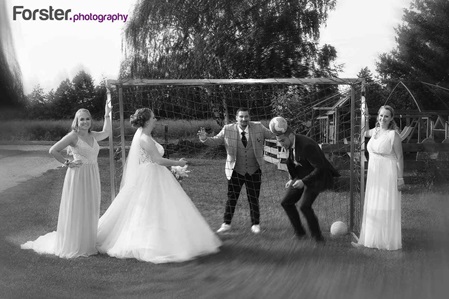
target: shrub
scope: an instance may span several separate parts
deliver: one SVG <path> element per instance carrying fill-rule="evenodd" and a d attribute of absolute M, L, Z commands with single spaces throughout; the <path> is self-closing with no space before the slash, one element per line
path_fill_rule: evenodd
<path fill-rule="evenodd" d="M 66 120 L 23 120 L 1 121 L 0 140 L 7 141 L 12 141 L 16 140 L 25 141 L 57 141 L 70 132 L 72 120 L 68 119 Z M 220 126 L 213 120 L 192 121 L 184 120 L 160 120 L 154 130 L 154 137 L 162 139 L 174 140 L 184 139 L 188 140 L 197 139 L 197 132 L 200 127 L 205 127 L 209 134 L 214 135 L 220 131 Z M 124 125 L 126 140 L 131 140 L 136 128 L 131 127 L 129 120 L 125 120 Z M 98 121 L 94 120 L 92 124 L 92 130 L 97 131 L 101 131 L 103 126 L 103 120 Z M 120 122 L 114 119 L 113 126 L 114 136 L 119 136 L 120 132 Z"/>

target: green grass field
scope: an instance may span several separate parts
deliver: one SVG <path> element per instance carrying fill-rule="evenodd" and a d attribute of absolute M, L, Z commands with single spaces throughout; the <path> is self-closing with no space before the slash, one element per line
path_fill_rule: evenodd
<path fill-rule="evenodd" d="M 449 203 L 447 197 L 447 190 L 433 191 L 410 190 L 403 194 L 403 250 L 392 252 L 351 248 L 349 236 L 333 240 L 326 232 L 327 244 L 323 247 L 317 247 L 310 241 L 297 241 L 294 237 L 289 223 L 279 203 L 286 174 L 281 172 L 266 179 L 263 193 L 261 197 L 262 233 L 256 236 L 250 233 L 249 213 L 245 195 L 240 199 L 233 222 L 233 233 L 221 237 L 224 243 L 219 253 L 183 263 L 157 265 L 133 260 L 120 260 L 103 255 L 67 260 L 19 249 L 19 245 L 56 228 L 59 203 L 65 169 L 56 169 L 0 193 L 0 298 L 259 298 L 447 298 L 449 290 Z M 181 183 L 214 231 L 221 224 L 225 198 L 226 181 L 224 175 L 224 160 L 192 159 L 190 168 L 191 174 Z M 346 194 L 329 192 L 321 195 L 315 204 L 323 229 L 327 232 L 331 221 L 345 213 Z M 103 190 L 102 213 L 110 204 L 108 157 L 100 156 L 99 160 Z"/>

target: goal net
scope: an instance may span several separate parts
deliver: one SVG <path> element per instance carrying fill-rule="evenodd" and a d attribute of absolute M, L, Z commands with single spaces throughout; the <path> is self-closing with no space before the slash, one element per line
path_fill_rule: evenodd
<path fill-rule="evenodd" d="M 363 151 L 364 139 L 360 137 L 362 132 L 361 119 L 362 79 L 330 79 L 324 78 L 294 79 L 217 79 L 179 80 L 109 80 L 108 83 L 116 87 L 113 92 L 113 137 L 110 143 L 111 177 L 111 198 L 117 194 L 120 184 L 122 170 L 135 129 L 129 124 L 129 118 L 138 108 L 147 107 L 152 109 L 159 121 L 152 133 L 155 140 L 164 146 L 166 158 L 175 159 L 183 157 L 189 161 L 189 177 L 180 182 L 184 189 L 201 212 L 217 222 L 211 224 L 213 230 L 221 224 L 227 195 L 227 180 L 225 174 L 226 152 L 224 146 L 209 147 L 199 141 L 197 134 L 200 127 L 204 127 L 209 137 L 218 134 L 224 125 L 236 121 L 236 110 L 241 107 L 249 108 L 251 120 L 260 122 L 268 128 L 269 120 L 275 116 L 283 116 L 296 133 L 307 135 L 318 142 L 325 154 L 342 175 L 336 181 L 334 189 L 321 193 L 313 205 L 323 232 L 329 231 L 330 225 L 337 220 L 346 222 L 352 231 L 359 232 L 362 208 L 365 160 Z M 291 230 L 290 226 L 280 203 L 284 195 L 288 174 L 285 167 L 286 153 L 275 140 L 266 140 L 264 154 L 265 163 L 262 167 L 262 186 L 259 200 L 260 204 L 261 224 L 268 229 Z M 240 194 L 232 223 L 237 227 L 246 227 L 250 225 L 249 208 L 245 187 Z M 208 206 L 203 203 L 209 201 Z"/>

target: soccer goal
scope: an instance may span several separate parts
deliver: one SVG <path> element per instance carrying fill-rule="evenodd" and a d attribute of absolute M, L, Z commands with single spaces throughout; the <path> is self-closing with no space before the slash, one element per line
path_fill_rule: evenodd
<path fill-rule="evenodd" d="M 221 216 L 226 198 L 226 179 L 224 170 L 226 154 L 223 145 L 212 149 L 199 142 L 197 134 L 200 127 L 204 127 L 209 136 L 217 134 L 224 125 L 235 121 L 235 113 L 239 107 L 245 107 L 250 109 L 251 120 L 260 122 L 267 127 L 271 118 L 275 116 L 284 116 L 296 133 L 307 135 L 318 142 L 328 158 L 340 172 L 342 176 L 336 180 L 335 189 L 321 193 L 314 205 L 324 231 L 334 222 L 339 220 L 348 223 L 351 231 L 358 232 L 362 210 L 365 171 L 363 127 L 363 79 L 317 78 L 304 79 L 288 78 L 286 79 L 208 79 L 186 80 L 142 79 L 108 80 L 108 84 L 115 86 L 113 93 L 113 136 L 110 140 L 111 197 L 114 198 L 119 188 L 122 170 L 130 142 L 135 131 L 129 124 L 129 118 L 138 108 L 147 107 L 152 109 L 158 119 L 158 124 L 153 132 L 153 137 L 164 146 L 166 157 L 173 158 L 186 157 L 191 163 L 189 177 L 182 182 L 184 188 L 191 198 L 212 198 L 222 202 L 215 212 Z M 284 166 L 286 156 L 281 147 L 273 140 L 267 140 L 265 146 L 265 164 L 262 168 L 263 177 L 260 199 L 261 217 L 285 219 L 280 203 L 285 191 L 284 185 L 289 178 Z M 247 221 L 248 217 L 237 213 L 249 214 L 245 190 L 243 189 L 240 196 L 238 208 L 233 221 Z M 264 215 L 264 209 L 275 214 L 279 210 L 281 215 Z M 267 208 L 276 205 L 280 208 Z"/>

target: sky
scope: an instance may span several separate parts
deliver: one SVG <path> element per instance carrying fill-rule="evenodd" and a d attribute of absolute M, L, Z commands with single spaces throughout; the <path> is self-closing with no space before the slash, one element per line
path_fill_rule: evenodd
<path fill-rule="evenodd" d="M 70 16 L 81 14 L 120 14 L 125 15 L 131 13 L 131 7 L 135 0 L 6 0 L 9 12 L 16 54 L 21 69 L 25 92 L 29 94 L 38 83 L 46 91 L 57 88 L 61 82 L 67 78 L 72 79 L 80 70 L 84 70 L 93 77 L 95 85 L 100 84 L 104 77 L 112 79 L 117 79 L 122 56 L 122 33 L 125 24 L 124 20 L 98 22 L 98 21 L 74 21 L 38 20 L 24 20 L 23 17 L 29 17 L 26 13 L 16 14 L 16 20 L 13 20 L 13 6 L 24 6 L 16 11 L 47 9 L 51 6 L 54 10 L 59 9 L 66 10 L 71 9 Z"/>
<path fill-rule="evenodd" d="M 130 16 L 132 7 L 137 0 L 6 0 L 16 53 L 22 74 L 25 91 L 28 95 L 38 83 L 47 92 L 52 89 L 56 90 L 60 83 L 67 78 L 71 80 L 80 70 L 84 70 L 92 76 L 97 86 L 105 78 L 114 79 L 118 78 L 120 63 L 123 57 L 122 48 L 122 33 L 125 25 L 124 16 Z M 375 62 L 379 54 L 391 51 L 395 45 L 395 34 L 394 29 L 401 21 L 403 9 L 408 8 L 411 0 L 337 0 L 337 5 L 334 11 L 330 12 L 326 25 L 321 28 L 320 44 L 331 44 L 336 48 L 338 56 L 337 63 L 344 64 L 344 71 L 340 74 L 340 78 L 354 78 L 362 68 L 367 67 L 375 74 Z M 86 15 L 121 15 L 117 21 L 73 21 L 80 13 Z M 56 10 L 60 9 L 59 15 L 65 16 L 68 9 L 72 10 L 66 14 L 72 21 L 39 20 L 39 16 L 46 17 L 42 9 L 50 10 L 50 5 L 53 9 L 53 17 L 56 18 Z M 32 20 L 32 11 L 40 9 L 36 16 L 36 20 Z M 16 13 L 13 12 L 16 5 Z"/>
<path fill-rule="evenodd" d="M 339 77 L 344 78 L 355 78 L 362 68 L 367 67 L 375 74 L 375 64 L 380 54 L 388 52 L 395 48 L 396 44 L 395 39 L 395 30 L 401 23 L 404 8 L 409 8 L 410 4 L 412 0 L 337 0 L 337 4 L 336 9 L 330 12 L 326 26 L 323 26 L 320 31 L 320 44 L 331 44 L 336 48 L 338 57 L 336 63 L 339 64 L 344 64 L 345 68 Z"/>

